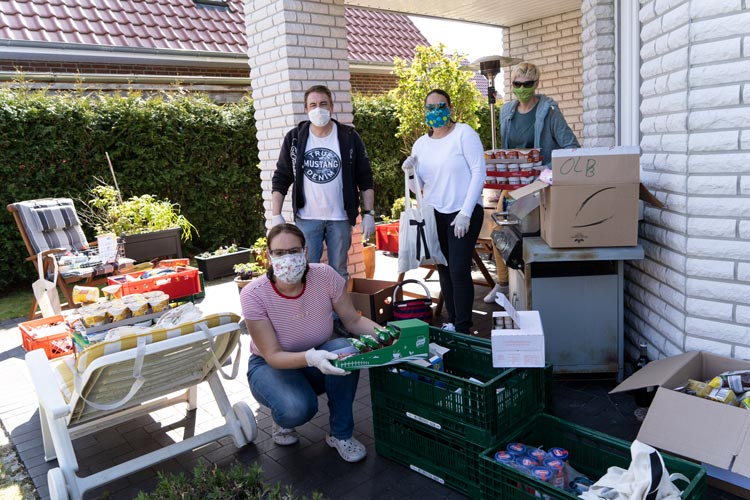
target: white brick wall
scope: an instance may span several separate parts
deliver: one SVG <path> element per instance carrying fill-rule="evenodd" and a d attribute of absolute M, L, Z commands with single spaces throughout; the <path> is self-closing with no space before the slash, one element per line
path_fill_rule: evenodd
<path fill-rule="evenodd" d="M 539 19 L 503 30 L 503 39 L 505 54 L 537 65 L 541 71 L 539 92 L 549 96 L 557 101 L 566 120 L 580 141 L 583 134 L 582 110 L 585 105 L 582 98 L 584 83 L 582 77 L 581 68 L 588 63 L 581 60 L 581 14 L 578 10 Z M 510 71 L 505 71 L 505 100 L 513 99 L 510 83 Z M 612 57 L 602 71 L 602 79 L 607 78 L 606 71 L 612 71 Z M 613 39 L 613 31 L 608 35 Z"/>
<path fill-rule="evenodd" d="M 342 123 L 352 123 L 351 89 L 347 52 L 346 29 L 343 0 L 313 0 L 304 2 L 292 0 L 243 0 L 249 43 L 248 55 L 251 73 L 261 171 L 261 183 L 267 220 L 271 215 L 271 180 L 284 136 L 297 123 L 306 118 L 304 110 L 304 90 L 315 84 L 325 84 L 332 91 L 334 102 L 333 116 Z M 364 276 L 360 243 L 355 243 L 349 253 L 349 275 Z M 285 198 L 283 214 L 288 221 L 293 220 L 291 196 Z M 360 235 L 358 225 L 352 240 L 358 242 Z"/>
<path fill-rule="evenodd" d="M 583 80 L 583 93 L 587 98 L 583 112 L 583 145 L 587 147 L 615 145 L 615 91 L 616 85 L 615 64 L 615 2 L 611 0 L 583 0 L 581 4 L 582 28 L 582 51 L 584 55 Z"/>
<path fill-rule="evenodd" d="M 628 335 L 633 339 L 646 338 L 662 356 L 699 349 L 725 355 L 750 357 L 750 192 L 750 63 L 747 59 L 750 39 L 748 3 L 744 0 L 704 1 L 672 0 L 641 0 L 641 115 L 642 180 L 666 205 L 664 209 L 647 208 L 640 232 L 647 258 L 628 267 L 626 292 Z M 671 330 L 672 325 L 680 329 L 682 337 Z M 684 269 L 674 263 L 684 260 Z M 680 312 L 670 311 L 665 304 Z"/>

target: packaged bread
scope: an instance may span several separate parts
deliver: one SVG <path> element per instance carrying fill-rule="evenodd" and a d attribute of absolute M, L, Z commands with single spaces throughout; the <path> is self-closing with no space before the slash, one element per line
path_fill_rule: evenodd
<path fill-rule="evenodd" d="M 92 287 L 75 285 L 73 289 L 72 297 L 75 304 L 89 303 L 93 303 L 98 301 L 100 294 L 100 290 L 96 287 Z"/>
<path fill-rule="evenodd" d="M 158 292 L 158 295 L 151 296 L 148 300 L 148 303 L 153 313 L 161 312 L 167 309 L 169 305 L 169 295 L 162 292 Z"/>

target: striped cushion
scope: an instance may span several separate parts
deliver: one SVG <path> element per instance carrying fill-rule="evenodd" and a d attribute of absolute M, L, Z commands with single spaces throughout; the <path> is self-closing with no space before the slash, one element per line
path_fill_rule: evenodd
<path fill-rule="evenodd" d="M 80 251 L 88 248 L 88 243 L 84 234 L 72 200 L 68 198 L 60 198 L 56 199 L 43 199 L 26 201 L 15 203 L 20 218 L 26 230 L 33 249 L 37 254 L 54 248 L 61 248 Z"/>
<path fill-rule="evenodd" d="M 231 313 L 210 314 L 199 321 L 186 323 L 170 329 L 162 328 L 157 328 L 145 333 L 125 336 L 118 340 L 99 342 L 85 349 L 75 359 L 69 356 L 64 357 L 52 362 L 59 389 L 66 403 L 70 403 L 74 390 L 74 374 L 82 375 L 88 366 L 96 359 L 107 354 L 112 354 L 124 349 L 131 349 L 136 347 L 138 338 L 146 337 L 146 344 L 193 333 L 200 330 L 199 324 L 204 323 L 210 328 L 239 321 L 240 317 Z"/>

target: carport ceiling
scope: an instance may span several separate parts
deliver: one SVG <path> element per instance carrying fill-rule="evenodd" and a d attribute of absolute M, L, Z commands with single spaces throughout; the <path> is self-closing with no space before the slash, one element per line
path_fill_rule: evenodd
<path fill-rule="evenodd" d="M 377 10 L 391 11 L 404 14 L 430 17 L 485 24 L 496 26 L 511 26 L 581 8 L 581 0 L 442 0 L 344 0 L 344 5 Z"/>

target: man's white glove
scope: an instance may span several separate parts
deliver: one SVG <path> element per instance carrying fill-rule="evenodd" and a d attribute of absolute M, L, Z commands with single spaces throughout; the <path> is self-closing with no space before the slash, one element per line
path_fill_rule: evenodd
<path fill-rule="evenodd" d="M 328 351 L 311 348 L 305 352 L 305 359 L 309 367 L 317 367 L 322 373 L 330 375 L 348 375 L 347 371 L 332 365 L 329 360 L 336 359 L 338 356 L 334 353 Z"/>
<path fill-rule="evenodd" d="M 272 216 L 271 223 L 271 227 L 273 227 L 277 225 L 282 224 L 286 222 L 283 216 L 284 215 L 278 214 L 280 215 L 276 215 Z"/>
<path fill-rule="evenodd" d="M 402 165 L 402 170 L 410 177 L 414 177 L 415 168 L 417 164 L 417 159 L 413 156 L 408 156 Z"/>
<path fill-rule="evenodd" d="M 364 239 L 367 240 L 375 233 L 375 223 L 373 215 L 369 214 L 365 214 L 362 218 L 361 227 L 361 231 Z"/>
<path fill-rule="evenodd" d="M 456 238 L 461 238 L 465 236 L 468 231 L 470 224 L 470 217 L 466 216 L 459 213 L 451 224 L 454 228 L 454 234 Z"/>

